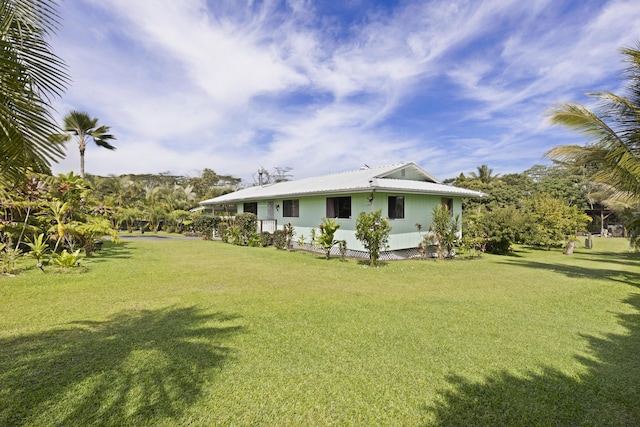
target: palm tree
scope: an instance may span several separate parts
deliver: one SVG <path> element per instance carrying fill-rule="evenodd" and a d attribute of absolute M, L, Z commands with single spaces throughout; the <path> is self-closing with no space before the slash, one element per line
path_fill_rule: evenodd
<path fill-rule="evenodd" d="M 110 133 L 110 127 L 102 125 L 98 127 L 98 118 L 91 118 L 87 113 L 73 110 L 64 118 L 64 131 L 68 133 L 64 137 L 65 141 L 71 140 L 72 135 L 76 137 L 78 143 L 80 155 L 80 175 L 83 179 L 85 175 L 84 160 L 85 152 L 88 140 L 92 138 L 96 145 L 111 150 L 116 148 L 108 142 L 117 139 Z"/>
<path fill-rule="evenodd" d="M 58 19 L 55 0 L 38 0 L 34 1 L 14 0 L 3 0 L 0 4 L 0 154 L 0 174 L 11 180 L 24 177 L 28 167 L 37 171 L 49 171 L 51 161 L 64 156 L 63 145 L 50 141 L 49 135 L 60 132 L 50 112 L 50 102 L 52 98 L 60 96 L 65 90 L 69 80 L 64 62 L 54 54 L 46 40 L 56 30 Z"/>
<path fill-rule="evenodd" d="M 598 102 L 594 112 L 577 103 L 569 103 L 561 104 L 551 111 L 551 123 L 564 126 L 586 136 L 588 140 L 587 145 L 565 145 L 556 147 L 545 154 L 552 159 L 561 162 L 570 162 L 580 165 L 595 166 L 596 171 L 592 179 L 612 186 L 618 191 L 617 196 L 631 201 L 640 199 L 640 42 L 633 48 L 625 48 L 621 50 L 628 65 L 624 73 L 628 79 L 626 87 L 627 97 L 619 96 L 610 92 L 597 92 L 589 95 Z"/>
<path fill-rule="evenodd" d="M 493 169 L 489 168 L 488 165 L 482 165 L 477 168 L 477 172 L 471 172 L 470 175 L 472 179 L 478 180 L 485 184 L 489 183 L 499 176 L 497 175 L 492 175 Z"/>

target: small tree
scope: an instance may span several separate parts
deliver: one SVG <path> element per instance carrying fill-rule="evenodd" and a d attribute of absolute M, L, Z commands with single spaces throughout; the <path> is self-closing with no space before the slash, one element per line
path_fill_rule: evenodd
<path fill-rule="evenodd" d="M 329 260 L 331 248 L 340 242 L 334 239 L 335 232 L 340 228 L 340 226 L 335 219 L 331 219 L 323 218 L 322 222 L 319 226 L 320 232 L 321 233 L 317 240 L 319 245 L 325 250 L 326 259 Z"/>
<path fill-rule="evenodd" d="M 31 249 L 28 254 L 35 259 L 39 267 L 41 267 L 42 260 L 47 252 L 49 251 L 49 247 L 43 232 L 33 238 L 33 241 L 27 241 L 26 245 Z"/>
<path fill-rule="evenodd" d="M 455 254 L 454 248 L 458 241 L 459 221 L 459 217 L 452 218 L 447 207 L 436 206 L 432 213 L 432 228 L 437 244 L 438 258 L 452 258 Z"/>
<path fill-rule="evenodd" d="M 284 225 L 284 229 L 286 236 L 286 246 L 287 250 L 292 248 L 292 244 L 295 233 L 294 227 L 292 223 L 288 223 Z"/>
<path fill-rule="evenodd" d="M 235 221 L 235 225 L 239 228 L 242 244 L 246 245 L 248 242 L 251 236 L 257 232 L 257 217 L 254 213 L 247 212 L 236 214 Z"/>
<path fill-rule="evenodd" d="M 528 222 L 530 226 L 527 243 L 537 245 L 546 246 L 549 251 L 553 245 L 559 246 L 568 241 L 573 247 L 577 232 L 585 230 L 587 223 L 592 219 L 574 206 L 569 206 L 563 201 L 547 195 L 538 195 L 529 201 L 528 206 Z"/>
<path fill-rule="evenodd" d="M 219 224 L 219 219 L 213 215 L 209 214 L 200 214 L 194 216 L 193 223 L 192 225 L 195 231 L 202 233 L 202 234 L 206 240 L 211 240 L 213 236 L 213 232 Z"/>
<path fill-rule="evenodd" d="M 389 234 L 392 228 L 386 219 L 382 217 L 381 209 L 370 213 L 361 212 L 358 216 L 356 223 L 356 238 L 363 243 L 363 246 L 369 251 L 370 265 L 377 266 L 381 250 L 385 249 L 388 245 Z"/>

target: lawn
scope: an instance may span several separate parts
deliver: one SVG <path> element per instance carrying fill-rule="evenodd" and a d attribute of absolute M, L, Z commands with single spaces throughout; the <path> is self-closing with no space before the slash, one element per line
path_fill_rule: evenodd
<path fill-rule="evenodd" d="M 0 425 L 82 426 L 265 425 L 391 425 L 405 426 L 454 425 L 640 425 L 640 254 L 630 253 L 623 239 L 595 239 L 593 250 L 577 249 L 573 256 L 563 256 L 560 252 L 521 248 L 511 256 L 486 255 L 477 260 L 392 262 L 373 269 L 357 261 L 324 260 L 322 255 L 244 247 L 199 240 L 138 240 L 109 244 L 78 273 L 41 272 L 26 258 L 17 277 L 0 276 Z"/>

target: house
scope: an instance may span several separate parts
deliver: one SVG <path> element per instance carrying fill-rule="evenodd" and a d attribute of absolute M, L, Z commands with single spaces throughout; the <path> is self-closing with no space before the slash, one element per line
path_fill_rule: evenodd
<path fill-rule="evenodd" d="M 382 209 L 382 215 L 388 218 L 392 229 L 389 240 L 389 251 L 397 251 L 415 249 L 421 241 L 421 235 L 415 224 L 422 224 L 423 232 L 430 226 L 432 210 L 438 206 L 446 206 L 454 216 L 462 214 L 461 199 L 467 197 L 481 197 L 483 193 L 443 184 L 413 161 L 377 167 L 364 167 L 358 170 L 246 188 L 208 200 L 201 201 L 200 205 L 216 212 L 224 211 L 225 206 L 233 206 L 240 212 L 252 212 L 258 216 L 259 230 L 272 232 L 288 223 L 293 224 L 297 239 L 304 235 L 308 243 L 311 230 L 318 227 L 323 218 L 337 218 L 340 227 L 334 238 L 346 241 L 350 256 L 367 255 L 365 248 L 355 237 L 356 219 L 359 213 Z"/>

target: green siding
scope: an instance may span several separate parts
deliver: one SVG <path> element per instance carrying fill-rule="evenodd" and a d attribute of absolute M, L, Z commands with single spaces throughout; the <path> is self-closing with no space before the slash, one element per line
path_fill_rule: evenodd
<path fill-rule="evenodd" d="M 295 241 L 302 235 L 309 241 L 312 227 L 319 233 L 318 226 L 326 215 L 326 197 L 334 197 L 351 196 L 351 204 L 352 216 L 348 219 L 336 219 L 341 226 L 336 235 L 336 239 L 346 240 L 348 248 L 354 250 L 364 250 L 362 244 L 355 238 L 356 218 L 360 212 L 370 212 L 381 208 L 383 216 L 388 217 L 388 196 L 405 196 L 405 219 L 389 219 L 392 229 L 390 239 L 390 250 L 413 248 L 418 246 L 421 239 L 415 224 L 421 224 L 425 232 L 431 223 L 431 215 L 434 208 L 441 205 L 442 196 L 398 193 L 389 193 L 375 192 L 372 204 L 368 199 L 371 192 L 352 194 L 340 194 L 325 196 L 291 197 L 286 200 L 299 199 L 299 217 L 283 217 L 283 198 L 258 201 L 258 219 L 268 219 L 268 201 L 274 203 L 273 217 L 277 222 L 278 228 L 282 228 L 284 224 L 291 223 L 296 233 Z M 461 215 L 461 199 L 453 197 L 454 210 L 453 215 Z M 242 212 L 244 204 L 238 203 L 238 212 Z"/>

